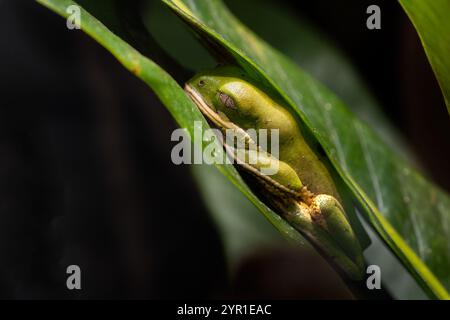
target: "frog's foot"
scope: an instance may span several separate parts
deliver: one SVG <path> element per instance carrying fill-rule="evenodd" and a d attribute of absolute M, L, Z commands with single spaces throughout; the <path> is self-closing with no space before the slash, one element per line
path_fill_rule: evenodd
<path fill-rule="evenodd" d="M 358 240 L 355 237 L 349 223 L 348 223 L 340 205 L 335 198 L 325 195 L 317 195 L 312 201 L 312 206 L 300 201 L 283 202 L 283 216 L 291 225 L 305 236 L 342 270 L 352 279 L 357 280 L 362 279 L 364 268 L 364 262 Z M 345 219 L 343 222 L 339 220 Z"/>
<path fill-rule="evenodd" d="M 326 230 L 329 234 L 347 254 L 351 258 L 358 264 L 362 262 L 362 251 L 358 240 L 339 201 L 332 196 L 323 194 L 321 194 L 314 197 L 311 206 L 311 217 L 313 221 Z"/>

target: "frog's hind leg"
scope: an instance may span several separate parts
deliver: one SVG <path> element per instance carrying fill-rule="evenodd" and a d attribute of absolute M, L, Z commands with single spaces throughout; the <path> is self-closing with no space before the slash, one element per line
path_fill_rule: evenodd
<path fill-rule="evenodd" d="M 313 212 L 313 220 L 318 218 L 318 223 L 327 230 L 327 231 L 331 236 L 347 254 L 350 257 L 359 265 L 363 264 L 362 251 L 358 240 L 340 203 L 337 199 L 329 195 L 321 194 L 314 197 L 312 204 Z"/>
<path fill-rule="evenodd" d="M 296 229 L 300 232 L 328 257 L 353 279 L 362 279 L 364 263 L 360 248 L 358 242 L 351 242 L 350 239 L 355 240 L 352 230 L 350 236 L 346 231 L 351 226 L 340 221 L 341 214 L 345 216 L 339 203 L 335 198 L 325 195 L 317 195 L 312 201 L 312 206 L 300 201 L 292 201 L 288 203 L 284 203 L 283 217 Z M 339 226 L 344 228 L 342 231 Z"/>

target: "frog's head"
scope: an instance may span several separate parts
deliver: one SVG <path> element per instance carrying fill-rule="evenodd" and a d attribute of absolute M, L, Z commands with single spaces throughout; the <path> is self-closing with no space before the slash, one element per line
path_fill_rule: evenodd
<path fill-rule="evenodd" d="M 286 108 L 274 100 L 256 86 L 241 69 L 231 66 L 223 66 L 212 70 L 199 73 L 187 82 L 185 89 L 204 115 L 220 129 L 234 129 L 239 128 L 245 131 L 252 129 L 274 129 L 278 130 L 280 141 L 282 143 L 291 141 L 294 137 L 299 135 L 299 128 L 295 119 Z"/>
<path fill-rule="evenodd" d="M 249 83 L 248 80 L 242 70 L 236 67 L 228 66 L 224 66 L 198 74 L 188 81 L 185 88 L 187 92 L 199 107 L 203 114 L 221 128 L 233 128 L 233 125 L 244 129 L 253 128 L 261 117 L 262 109 L 260 103 L 257 108 L 258 99 L 261 95 L 258 89 Z"/>

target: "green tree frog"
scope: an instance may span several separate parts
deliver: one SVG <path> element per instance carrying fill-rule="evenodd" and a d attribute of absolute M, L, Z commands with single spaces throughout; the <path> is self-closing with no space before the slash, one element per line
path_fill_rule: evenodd
<path fill-rule="evenodd" d="M 239 168 L 248 174 L 261 195 L 265 198 L 269 205 L 292 226 L 310 240 L 315 247 L 327 258 L 333 262 L 352 279 L 361 279 L 364 265 L 361 246 L 351 226 L 341 203 L 341 199 L 329 170 L 308 144 L 301 131 L 301 124 L 281 102 L 271 97 L 263 91 L 238 68 L 233 66 L 222 66 L 213 70 L 199 73 L 186 83 L 185 90 L 208 120 L 221 131 L 233 130 L 238 138 L 244 141 L 241 159 L 238 163 Z M 264 150 L 245 132 L 250 129 L 258 130 L 263 129 L 269 130 L 278 129 L 279 145 L 278 157 L 274 157 L 268 150 Z M 279 170 L 274 175 L 265 175 L 261 173 L 263 166 L 275 161 Z M 224 145 L 229 149 L 236 148 L 236 145 Z"/>

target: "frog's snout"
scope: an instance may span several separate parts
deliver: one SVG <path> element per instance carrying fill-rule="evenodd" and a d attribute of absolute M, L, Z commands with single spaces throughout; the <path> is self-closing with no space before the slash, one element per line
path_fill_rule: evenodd
<path fill-rule="evenodd" d="M 194 102 L 199 108 L 202 113 L 205 113 L 206 109 L 206 108 L 216 113 L 217 113 L 217 111 L 215 107 L 209 102 L 204 99 L 201 93 L 196 87 L 193 87 L 189 82 L 185 84 L 184 89 L 185 91 L 188 95 Z"/>

